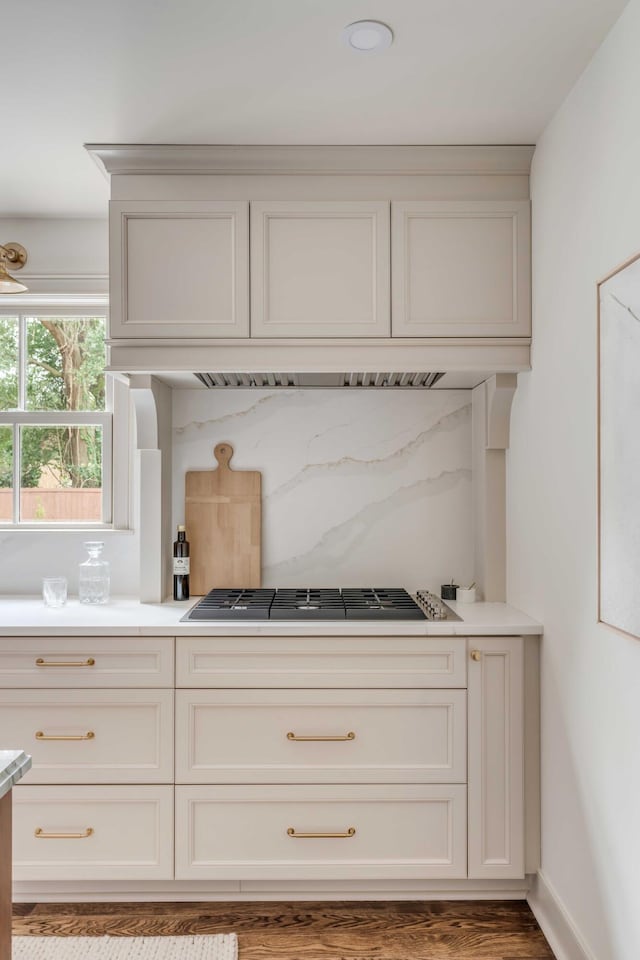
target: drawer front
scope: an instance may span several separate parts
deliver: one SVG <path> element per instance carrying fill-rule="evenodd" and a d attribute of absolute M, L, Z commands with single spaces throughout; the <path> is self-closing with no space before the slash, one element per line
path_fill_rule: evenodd
<path fill-rule="evenodd" d="M 343 690 L 282 690 L 178 690 L 176 705 L 176 738 L 182 746 L 176 757 L 176 781 L 186 783 L 361 783 L 380 782 L 435 783 L 466 782 L 466 690 Z"/>
<path fill-rule="evenodd" d="M 86 691 L 72 690 L 0 690 L 0 729 L 6 742 L 23 744 L 33 758 L 33 766 L 29 776 L 30 783 L 80 783 L 173 782 L 173 716 L 174 692 L 169 690 Z"/>
<path fill-rule="evenodd" d="M 13 820 L 14 879 L 18 881 L 68 880 L 169 879 L 173 878 L 173 788 L 169 786 L 25 786 L 14 788 Z"/>
<path fill-rule="evenodd" d="M 0 687 L 104 687 L 173 687 L 173 658 L 174 642 L 172 637 L 84 637 L 64 638 L 0 637 Z"/>
<path fill-rule="evenodd" d="M 210 637 L 178 637 L 176 653 L 177 687 L 219 687 L 421 688 L 466 687 L 465 637 L 332 637 L 240 637 L 232 638 Z"/>
<path fill-rule="evenodd" d="M 310 785 L 306 786 L 176 786 L 176 878 L 311 879 L 344 879 L 461 878 L 466 876 L 466 788 L 462 785 L 405 785 L 363 786 Z"/>

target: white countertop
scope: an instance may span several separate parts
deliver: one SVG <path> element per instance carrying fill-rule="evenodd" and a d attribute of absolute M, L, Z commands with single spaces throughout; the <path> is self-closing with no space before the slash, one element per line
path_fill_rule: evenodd
<path fill-rule="evenodd" d="M 524 613 L 504 603 L 450 603 L 451 608 L 461 617 L 462 621 L 399 621 L 384 623 L 369 621 L 219 621 L 181 623 L 180 618 L 192 607 L 192 602 L 167 602 L 160 604 L 142 604 L 133 597 L 115 597 L 105 606 L 86 605 L 73 598 L 63 607 L 54 609 L 45 607 L 40 597 L 7 597 L 0 598 L 0 635 L 11 636 L 65 635 L 69 636 L 126 635 L 257 636 L 324 636 L 328 635 L 359 636 L 393 635 L 397 636 L 508 635 L 543 634 L 542 625 Z"/>
<path fill-rule="evenodd" d="M 20 750 L 0 750 L 0 799 L 12 789 L 13 785 L 18 782 L 31 767 L 31 757 Z"/>

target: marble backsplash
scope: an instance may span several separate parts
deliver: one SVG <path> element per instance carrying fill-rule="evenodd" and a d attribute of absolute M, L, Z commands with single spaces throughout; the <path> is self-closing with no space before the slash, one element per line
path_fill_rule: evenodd
<path fill-rule="evenodd" d="M 453 576 L 463 585 L 474 579 L 473 564 L 471 473 L 471 393 L 463 390 L 420 391 L 328 390 L 174 390 L 173 398 L 173 527 L 184 520 L 184 473 L 190 469 L 214 468 L 213 447 L 222 440 L 234 445 L 233 468 L 261 470 L 263 478 L 263 586 L 350 586 L 375 585 L 436 588 Z"/>

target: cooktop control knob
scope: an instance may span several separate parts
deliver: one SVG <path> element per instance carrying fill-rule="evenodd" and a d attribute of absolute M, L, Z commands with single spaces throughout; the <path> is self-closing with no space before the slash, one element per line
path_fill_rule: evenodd
<path fill-rule="evenodd" d="M 418 590 L 416 596 L 418 601 L 428 615 L 429 619 L 436 620 L 446 620 L 448 617 L 448 609 L 438 596 L 426 590 Z"/>

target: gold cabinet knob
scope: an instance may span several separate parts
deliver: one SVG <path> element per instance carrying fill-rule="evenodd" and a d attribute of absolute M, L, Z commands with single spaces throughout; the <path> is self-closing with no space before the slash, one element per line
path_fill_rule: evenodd
<path fill-rule="evenodd" d="M 472 660 L 477 661 L 475 662 L 480 661 L 482 656 L 481 651 L 475 649 L 471 651 L 470 656 Z"/>

